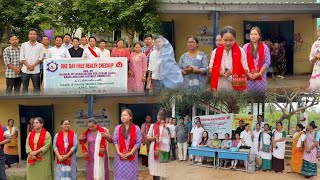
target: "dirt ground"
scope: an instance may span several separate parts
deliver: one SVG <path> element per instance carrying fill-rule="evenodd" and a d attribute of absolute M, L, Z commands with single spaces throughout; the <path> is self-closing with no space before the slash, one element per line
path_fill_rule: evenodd
<path fill-rule="evenodd" d="M 284 172 L 282 173 L 267 172 L 257 171 L 253 174 L 248 173 L 240 171 L 217 169 L 197 166 L 191 165 L 187 162 L 172 161 L 168 163 L 166 163 L 165 167 L 167 171 L 168 180 L 213 180 L 217 179 L 222 180 L 281 180 L 296 180 L 303 179 L 303 177 L 297 174 L 289 173 L 286 171 L 290 169 L 290 161 L 286 159 L 285 163 L 286 167 Z M 20 169 L 13 166 L 5 170 L 9 180 L 21 180 L 25 179 L 26 173 L 26 162 L 22 160 Z M 151 180 L 153 179 L 149 172 L 148 168 L 141 165 L 141 159 L 139 159 L 139 180 Z M 78 180 L 85 180 L 85 160 L 82 158 L 78 158 Z M 110 163 L 111 167 L 110 172 L 110 180 L 113 180 L 113 158 L 110 158 Z M 320 161 L 318 164 L 318 176 L 315 180 L 320 180 Z"/>
<path fill-rule="evenodd" d="M 286 163 L 285 171 L 282 173 L 269 172 L 257 171 L 253 174 L 248 173 L 240 171 L 217 169 L 210 168 L 191 165 L 189 163 L 185 162 L 174 161 L 169 163 L 167 167 L 168 171 L 169 179 L 172 180 L 213 180 L 217 179 L 222 180 L 297 180 L 305 178 L 297 174 L 291 173 L 287 173 L 287 170 L 289 170 L 289 161 L 284 162 Z M 320 180 L 320 161 L 318 164 L 318 175 L 315 180 Z"/>

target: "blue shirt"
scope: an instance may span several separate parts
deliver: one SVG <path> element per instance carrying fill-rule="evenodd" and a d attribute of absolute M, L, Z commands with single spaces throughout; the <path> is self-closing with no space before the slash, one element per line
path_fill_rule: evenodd
<path fill-rule="evenodd" d="M 188 129 L 188 133 L 190 133 L 192 129 L 192 121 L 191 120 L 188 122 L 186 122 L 186 125 Z"/>

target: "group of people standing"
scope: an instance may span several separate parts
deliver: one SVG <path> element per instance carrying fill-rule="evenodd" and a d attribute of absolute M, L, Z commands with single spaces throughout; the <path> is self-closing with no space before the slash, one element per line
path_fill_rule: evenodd
<path fill-rule="evenodd" d="M 148 121 L 148 127 L 142 127 L 143 131 L 136 125 L 132 122 L 133 114 L 131 110 L 127 109 L 123 109 L 121 115 L 122 124 L 116 126 L 112 137 L 108 129 L 99 125 L 96 120 L 92 119 L 88 120 L 88 127 L 82 135 L 78 136 L 71 128 L 71 124 L 69 120 L 61 120 L 61 130 L 54 136 L 53 141 L 51 135 L 44 127 L 44 120 L 40 117 L 33 118 L 29 127 L 29 131 L 26 142 L 27 164 L 27 179 L 54 179 L 58 180 L 65 179 L 69 179 L 73 180 L 77 179 L 77 157 L 76 155 L 79 143 L 81 146 L 82 152 L 86 162 L 86 180 L 108 180 L 110 176 L 110 165 L 108 149 L 108 144 L 112 144 L 116 151 L 114 159 L 114 180 L 138 179 L 138 155 L 141 144 L 149 144 L 147 157 L 150 173 L 156 180 L 166 176 L 166 171 L 163 163 L 169 161 L 170 151 L 170 132 L 166 126 L 165 112 L 161 110 L 157 116 L 157 121 L 153 124 Z M 5 171 L 5 164 L 7 159 L 12 165 L 12 160 L 17 158 L 19 159 L 18 155 L 14 157 L 9 153 L 4 156 L 3 147 L 10 147 L 16 137 L 12 127 L 13 123 L 9 120 L 9 130 L 5 127 L 0 127 L 0 179 L 6 180 Z M 14 162 L 19 163 L 19 161 Z"/>
<path fill-rule="evenodd" d="M 226 149 L 230 149 L 232 151 L 241 151 L 241 149 L 247 149 L 255 158 L 257 162 L 256 167 L 258 169 L 260 168 L 264 171 L 284 172 L 284 163 L 286 147 L 286 139 L 287 134 L 283 129 L 282 122 L 277 122 L 275 129 L 271 130 L 269 124 L 262 122 L 262 116 L 258 114 L 258 123 L 255 124 L 255 128 L 251 131 L 250 124 L 244 124 L 243 120 L 239 120 L 239 125 L 234 134 L 234 140 L 232 141 L 228 133 L 225 134 L 224 138 L 219 138 L 217 133 L 214 133 L 211 141 L 208 135 L 208 132 L 202 128 L 200 120 L 196 120 L 196 125 L 192 135 L 192 146 L 206 147 Z M 317 127 L 313 121 L 308 124 L 306 131 L 303 131 L 304 127 L 302 124 L 297 124 L 296 128 L 296 132 L 293 136 L 291 164 L 291 169 L 287 172 L 298 173 L 312 180 L 317 174 L 317 165 L 319 156 L 317 147 L 319 147 L 320 135 L 320 131 L 317 132 Z M 222 160 L 222 163 L 218 166 L 222 166 L 226 167 L 229 162 L 230 164 L 230 169 L 235 169 L 239 160 Z M 191 157 L 195 163 L 202 164 L 204 160 L 204 157 Z M 213 159 L 207 158 L 208 163 Z M 246 167 L 248 162 L 243 162 Z M 225 139 L 222 141 L 219 139 Z"/>

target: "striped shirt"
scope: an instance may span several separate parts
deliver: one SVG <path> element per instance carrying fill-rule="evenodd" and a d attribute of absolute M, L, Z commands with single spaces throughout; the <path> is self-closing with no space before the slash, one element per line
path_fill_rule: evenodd
<path fill-rule="evenodd" d="M 21 45 L 20 60 L 21 61 L 26 60 L 28 64 L 32 65 L 33 64 L 37 61 L 40 60 L 40 62 L 43 58 L 44 50 L 44 48 L 42 44 L 37 42 L 32 46 L 29 41 L 27 42 L 26 42 Z M 39 64 L 35 66 L 33 71 L 28 70 L 27 67 L 28 66 L 23 65 L 21 70 L 23 73 L 30 74 L 36 74 L 40 73 L 40 66 Z"/>
<path fill-rule="evenodd" d="M 18 74 L 12 70 L 12 69 L 7 66 L 10 64 L 11 64 L 15 67 L 20 67 L 21 63 L 20 62 L 20 46 L 16 49 L 15 49 L 11 46 L 10 46 L 4 49 L 4 63 L 7 67 L 5 73 L 6 78 L 16 78 L 21 76 L 22 75 Z"/>

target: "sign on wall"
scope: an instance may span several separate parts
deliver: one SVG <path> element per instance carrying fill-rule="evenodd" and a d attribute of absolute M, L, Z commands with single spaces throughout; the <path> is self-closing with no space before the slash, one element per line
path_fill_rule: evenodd
<path fill-rule="evenodd" d="M 94 118 L 98 123 L 100 125 L 103 127 L 111 128 L 110 127 L 111 117 L 109 112 L 106 108 L 102 108 L 102 109 L 94 113 Z M 89 119 L 88 115 L 84 110 L 80 109 L 75 112 L 75 120 L 74 122 L 77 127 L 83 128 L 87 128 L 87 126 Z"/>

